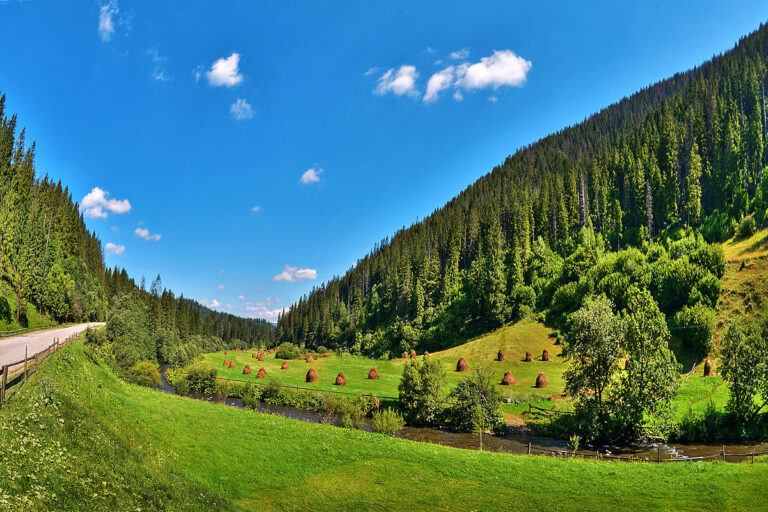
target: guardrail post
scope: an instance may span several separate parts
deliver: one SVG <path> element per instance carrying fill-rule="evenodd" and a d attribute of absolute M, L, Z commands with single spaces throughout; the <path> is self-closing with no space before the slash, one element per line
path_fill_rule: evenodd
<path fill-rule="evenodd" d="M 4 365 L 2 368 L 2 376 L 0 382 L 0 404 L 4 403 L 5 399 L 6 390 L 7 384 L 8 370 L 8 366 Z"/>

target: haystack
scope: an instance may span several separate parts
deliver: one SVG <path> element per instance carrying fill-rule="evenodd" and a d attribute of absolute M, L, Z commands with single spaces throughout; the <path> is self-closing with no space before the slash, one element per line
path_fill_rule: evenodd
<path fill-rule="evenodd" d="M 703 376 L 706 377 L 714 375 L 712 370 L 713 370 L 711 361 L 707 358 L 704 364 L 704 369 Z"/>
<path fill-rule="evenodd" d="M 376 368 L 374 367 L 372 367 L 369 371 L 368 375 L 368 379 L 374 380 L 378 380 L 379 378 L 379 376 Z"/>
<path fill-rule="evenodd" d="M 416 359 L 417 353 L 416 355 L 416 351 L 412 349 L 410 353 L 410 359 Z"/>
<path fill-rule="evenodd" d="M 256 378 L 258 379 L 262 379 L 266 378 L 266 371 L 264 367 L 261 367 L 258 372 Z"/>
<path fill-rule="evenodd" d="M 542 372 L 540 372 L 536 379 L 535 387 L 538 388 L 547 388 L 547 383 L 545 374 Z"/>
<path fill-rule="evenodd" d="M 307 373 L 305 381 L 308 383 L 313 383 L 318 382 L 319 379 L 317 374 L 314 368 L 310 368 Z"/>
<path fill-rule="evenodd" d="M 503 378 L 501 382 L 501 385 L 509 386 L 516 385 L 516 381 L 514 377 L 511 373 L 511 371 L 506 371 Z"/>
<path fill-rule="evenodd" d="M 430 353 L 427 351 L 425 351 L 423 355 L 424 358 L 428 358 L 430 357 Z"/>
<path fill-rule="evenodd" d="M 224 359 L 223 364 L 223 366 L 227 366 L 229 365 L 229 361 L 226 359 Z"/>
<path fill-rule="evenodd" d="M 547 349 L 544 349 L 541 357 L 542 361 L 550 361 L 550 359 L 549 354 Z"/>
<path fill-rule="evenodd" d="M 224 355 L 227 355 L 227 350 L 224 350 Z"/>
<path fill-rule="evenodd" d="M 257 358 L 259 361 L 263 361 L 264 359 L 264 353 L 261 349 L 257 354 Z"/>
<path fill-rule="evenodd" d="M 407 351 L 404 351 L 402 355 L 404 359 L 408 359 L 408 355 Z"/>
<path fill-rule="evenodd" d="M 254 353 L 252 353 L 252 358 L 256 358 L 256 354 Z"/>
<path fill-rule="evenodd" d="M 287 361 L 285 361 L 282 363 L 281 370 L 285 370 L 289 369 L 289 365 Z"/>
<path fill-rule="evenodd" d="M 464 372 L 468 371 L 468 366 L 466 358 L 463 356 L 461 356 L 457 363 L 456 370 L 458 372 Z"/>
<path fill-rule="evenodd" d="M 230 369 L 235 368 L 236 364 L 234 360 L 231 360 L 229 363 L 229 367 Z"/>
<path fill-rule="evenodd" d="M 245 375 L 249 375 L 251 374 L 251 370 L 250 366 L 246 364 L 244 368 L 242 373 Z"/>
<path fill-rule="evenodd" d="M 344 386 L 348 385 L 347 384 L 344 373 L 340 371 L 336 378 L 334 385 Z"/>
<path fill-rule="evenodd" d="M 504 353 L 502 349 L 499 349 L 498 351 L 496 360 L 500 362 L 503 362 L 504 360 Z"/>
<path fill-rule="evenodd" d="M 309 355 L 306 360 L 307 363 L 311 363 L 314 362 L 314 358 L 310 355 Z"/>
<path fill-rule="evenodd" d="M 329 358 L 331 357 L 331 353 L 329 352 L 327 352 L 323 354 L 320 356 L 323 358 Z"/>
<path fill-rule="evenodd" d="M 524 362 L 532 362 L 532 359 L 530 351 L 526 351 L 525 355 Z"/>

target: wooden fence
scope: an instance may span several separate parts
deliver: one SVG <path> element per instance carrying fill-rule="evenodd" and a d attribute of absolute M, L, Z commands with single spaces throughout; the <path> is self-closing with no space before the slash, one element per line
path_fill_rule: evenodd
<path fill-rule="evenodd" d="M 44 330 L 49 329 L 55 325 L 52 321 L 49 325 L 45 326 L 40 326 L 33 328 L 23 328 L 11 331 L 0 331 L 0 338 L 12 336 L 29 332 L 32 332 L 40 330 Z"/>
<path fill-rule="evenodd" d="M 25 347 L 25 355 L 24 359 L 2 366 L 0 373 L 0 406 L 6 401 L 8 388 L 19 381 L 23 383 L 33 373 L 38 369 L 40 363 L 50 355 L 54 353 L 79 335 L 73 334 L 66 338 L 63 342 L 58 338 L 54 338 L 53 343 L 48 347 L 37 353 L 30 356 Z"/>

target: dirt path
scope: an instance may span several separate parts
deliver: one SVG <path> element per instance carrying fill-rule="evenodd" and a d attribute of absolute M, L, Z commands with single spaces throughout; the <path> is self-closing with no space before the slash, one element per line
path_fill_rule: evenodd
<path fill-rule="evenodd" d="M 8 338 L 0 340 L 0 366 L 18 361 L 23 359 L 25 355 L 25 346 L 30 356 L 41 351 L 50 346 L 53 342 L 54 338 L 58 338 L 62 341 L 70 335 L 82 332 L 89 327 L 92 327 L 104 325 L 104 323 L 86 323 L 66 327 L 34 332 Z"/>

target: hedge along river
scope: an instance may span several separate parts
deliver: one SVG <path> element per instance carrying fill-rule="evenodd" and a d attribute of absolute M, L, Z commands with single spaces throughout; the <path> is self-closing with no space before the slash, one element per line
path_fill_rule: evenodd
<path fill-rule="evenodd" d="M 709 444 L 657 443 L 632 446 L 610 446 L 588 447 L 577 452 L 580 456 L 595 457 L 598 450 L 603 458 L 620 457 L 624 460 L 629 458 L 653 461 L 683 461 L 701 457 L 708 457 L 703 460 L 721 460 L 722 448 L 729 455 L 734 455 L 725 459 L 730 462 L 751 461 L 750 457 L 739 457 L 735 455 L 768 452 L 768 441 L 761 441 L 756 443 L 715 445 Z M 483 450 L 487 451 L 520 454 L 530 453 L 540 455 L 562 456 L 573 453 L 568 441 L 534 436 L 527 434 L 509 432 L 503 435 L 495 434 L 483 434 Z M 436 428 L 411 426 L 405 426 L 396 436 L 418 442 L 424 442 L 466 449 L 479 449 L 479 441 L 476 435 Z M 330 423 L 338 426 L 338 417 L 324 413 L 292 407 L 259 403 L 257 412 L 267 414 L 279 415 L 291 419 L 316 423 Z M 244 408 L 242 400 L 213 394 L 187 393 L 187 397 L 212 403 L 233 407 Z M 169 394 L 176 394 L 165 378 L 166 366 L 161 371 L 162 388 L 157 388 Z M 371 432 L 373 427 L 369 418 L 361 429 Z"/>

